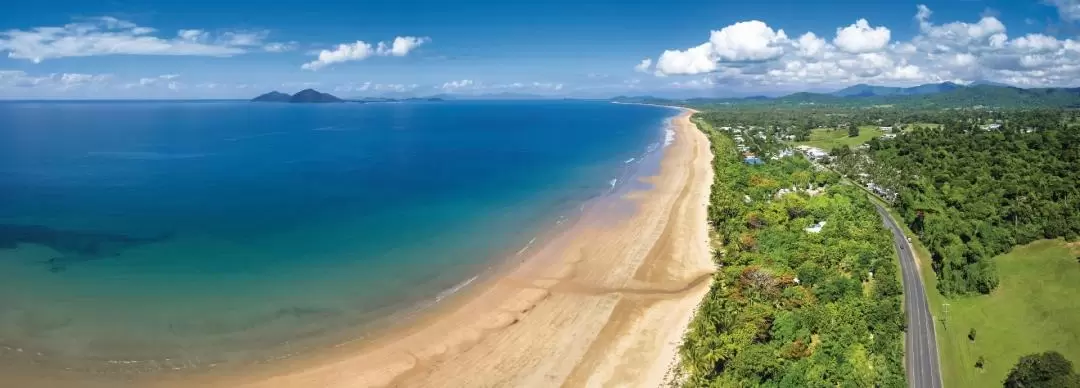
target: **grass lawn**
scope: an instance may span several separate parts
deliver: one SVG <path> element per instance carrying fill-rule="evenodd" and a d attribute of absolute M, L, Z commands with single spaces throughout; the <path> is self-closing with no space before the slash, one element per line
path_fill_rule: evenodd
<path fill-rule="evenodd" d="M 927 294 L 929 306 L 934 317 L 944 387 L 1000 387 L 1006 375 L 1021 356 L 1054 349 L 1080 366 L 1080 288 L 1080 264 L 1077 260 L 1079 246 L 1070 251 L 1060 240 L 1043 240 L 1019 247 L 1008 253 L 995 258 L 1000 284 L 991 295 L 947 299 L 937 291 L 937 280 L 931 266 L 929 252 L 901 220 L 901 226 L 912 241 Z M 981 371 L 973 366 L 980 355 L 986 360 L 985 369 Z M 948 329 L 943 325 L 944 303 L 948 303 Z M 970 342 L 966 336 L 971 328 L 976 328 L 976 342 Z M 893 209 L 886 207 L 895 219 L 903 220 Z M 875 202 L 884 203 L 872 197 Z"/>
<path fill-rule="evenodd" d="M 861 126 L 859 136 L 855 137 L 848 137 L 848 130 L 838 130 L 827 128 L 812 129 L 809 141 L 795 143 L 798 145 L 806 145 L 819 148 L 828 151 L 836 147 L 847 145 L 850 147 L 854 147 L 864 143 L 875 137 L 882 135 L 882 133 L 878 127 L 870 126 Z"/>
<path fill-rule="evenodd" d="M 943 361 L 948 357 L 949 365 L 943 365 L 943 374 L 948 368 L 948 386 L 967 387 L 999 386 L 1009 371 L 1021 356 L 1049 350 L 1056 350 L 1075 363 L 1080 363 L 1080 288 L 1080 267 L 1076 251 L 1071 251 L 1061 240 L 1043 240 L 1019 247 L 1008 253 L 994 258 L 997 264 L 1000 284 L 990 295 L 956 298 L 948 301 L 948 329 L 938 331 Z M 983 372 L 973 366 L 979 356 L 985 357 L 986 366 Z M 976 328 L 976 342 L 968 341 L 967 334 L 971 328 Z"/>

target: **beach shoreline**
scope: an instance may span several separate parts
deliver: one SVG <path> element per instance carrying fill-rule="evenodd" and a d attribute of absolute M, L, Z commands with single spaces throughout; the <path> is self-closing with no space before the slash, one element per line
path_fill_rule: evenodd
<path fill-rule="evenodd" d="M 202 373 L 165 375 L 130 381 L 138 386 L 173 387 L 363 387 L 408 386 L 660 386 L 677 358 L 678 345 L 703 296 L 707 293 L 715 267 L 709 253 L 706 214 L 709 191 L 712 182 L 711 155 L 706 137 L 689 120 L 692 110 L 682 109 L 669 123 L 675 138 L 662 152 L 659 174 L 639 179 L 651 188 L 629 190 L 613 201 L 599 201 L 571 225 L 529 246 L 527 252 L 503 261 L 425 309 L 406 316 L 407 322 L 310 355 L 283 359 L 261 365 Z M 62 386 L 65 378 L 58 376 L 55 386 Z M 628 203 L 634 210 L 625 212 Z"/>
<path fill-rule="evenodd" d="M 711 160 L 707 140 L 688 119 L 692 111 L 685 110 L 671 120 L 675 141 L 663 151 L 659 175 L 643 179 L 653 188 L 630 192 L 622 198 L 635 204 L 634 214 L 624 215 L 597 209 L 542 246 L 534 246 L 528 258 L 499 269 L 424 313 L 416 324 L 381 336 L 355 350 L 350 349 L 316 360 L 275 363 L 248 375 L 211 377 L 199 385 L 251 387 L 470 386 L 660 386 L 677 355 L 678 344 L 702 297 L 708 291 L 714 267 L 708 245 L 706 214 L 708 195 L 712 183 Z M 179 386 L 192 381 L 163 381 L 160 386 Z M 596 206 L 620 206 L 615 203 L 603 203 Z"/>

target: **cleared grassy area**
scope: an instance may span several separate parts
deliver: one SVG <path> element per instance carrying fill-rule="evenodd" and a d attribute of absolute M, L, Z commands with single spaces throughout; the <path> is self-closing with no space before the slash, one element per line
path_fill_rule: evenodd
<path fill-rule="evenodd" d="M 944 387 L 983 387 L 1000 386 L 1008 372 L 1021 356 L 1054 349 L 1075 363 L 1080 363 L 1080 291 L 1075 285 L 1080 283 L 1080 265 L 1077 261 L 1077 246 L 1070 249 L 1060 240 L 1045 240 L 1018 247 L 1009 253 L 995 258 L 1001 283 L 991 295 L 947 299 L 937 291 L 937 280 L 930 263 L 930 253 L 907 227 L 900 222 L 906 234 L 911 237 L 935 323 Z M 985 357 L 986 367 L 981 371 L 974 366 L 980 356 Z M 976 328 L 976 342 L 967 338 L 970 328 Z M 948 328 L 943 323 L 946 302 L 948 306 Z M 896 212 L 887 207 L 896 220 L 902 220 Z"/>
<path fill-rule="evenodd" d="M 872 126 L 861 126 L 859 136 L 849 138 L 847 129 L 838 130 L 827 128 L 812 129 L 809 141 L 795 143 L 798 145 L 806 145 L 823 149 L 827 151 L 839 146 L 846 145 L 850 147 L 854 147 L 864 143 L 875 137 L 881 136 L 882 132 L 878 127 Z"/>
<path fill-rule="evenodd" d="M 959 298 L 948 301 L 948 329 L 939 331 L 939 343 L 952 362 L 949 367 L 954 377 L 954 386 L 973 387 L 999 386 L 1011 368 L 1022 355 L 1055 349 L 1073 362 L 1080 362 L 1080 288 L 1080 267 L 1075 254 L 1061 240 L 1043 240 L 1019 247 L 1007 254 L 995 258 L 1001 284 L 991 295 Z M 973 366 L 981 355 L 986 361 L 986 369 L 981 371 Z M 970 341 L 967 337 L 970 328 L 976 328 L 976 341 Z"/>

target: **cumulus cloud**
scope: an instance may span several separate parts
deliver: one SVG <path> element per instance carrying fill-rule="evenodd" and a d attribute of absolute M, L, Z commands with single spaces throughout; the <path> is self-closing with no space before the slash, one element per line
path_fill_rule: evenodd
<path fill-rule="evenodd" d="M 816 36 L 813 32 L 808 32 L 798 38 L 797 43 L 799 54 L 805 57 L 817 57 L 825 52 L 827 44 L 825 40 Z"/>
<path fill-rule="evenodd" d="M 645 58 L 638 64 L 634 67 L 634 70 L 638 72 L 647 73 L 652 65 L 652 61 L 653 62 L 651 58 Z"/>
<path fill-rule="evenodd" d="M 658 57 L 656 67 L 656 73 L 659 75 L 688 75 L 712 72 L 716 70 L 718 66 L 716 59 L 713 55 L 710 42 L 685 50 L 666 50 Z"/>
<path fill-rule="evenodd" d="M 339 44 L 334 50 L 320 50 L 316 60 L 303 64 L 302 68 L 306 70 L 317 70 L 333 64 L 351 61 L 360 61 L 373 56 L 405 56 L 421 45 L 431 41 L 426 37 L 398 36 L 391 43 L 379 42 L 375 45 L 359 40 L 353 43 L 347 43 Z"/>
<path fill-rule="evenodd" d="M 836 36 L 828 41 L 812 31 L 789 40 L 783 30 L 776 30 L 759 21 L 740 22 L 711 33 L 710 41 L 687 49 L 665 50 L 656 61 L 654 69 L 657 76 L 697 75 L 708 74 L 705 78 L 669 80 L 668 86 L 679 88 L 706 88 L 737 85 L 755 89 L 771 89 L 803 90 L 814 87 L 841 87 L 857 83 L 865 83 L 908 86 L 917 84 L 949 81 L 961 83 L 979 80 L 988 80 L 1021 86 L 1080 86 L 1080 41 L 1041 34 L 1031 34 L 1010 38 L 1005 25 L 993 15 L 976 16 L 975 21 L 955 21 L 939 24 L 932 21 L 933 11 L 925 5 L 918 5 L 913 11 L 913 19 L 918 23 L 918 33 L 906 41 L 893 41 L 888 27 L 872 25 L 864 19 L 836 29 Z"/>
<path fill-rule="evenodd" d="M 833 40 L 833 44 L 843 51 L 854 54 L 867 53 L 880 51 L 888 45 L 891 37 L 891 33 L 889 29 L 883 26 L 875 27 L 871 27 L 869 23 L 866 19 L 860 19 L 853 24 L 842 28 L 837 29 L 836 36 Z"/>
<path fill-rule="evenodd" d="M 395 38 L 391 45 L 384 42 L 379 42 L 376 52 L 378 55 L 389 56 L 387 55 L 398 56 L 404 56 L 421 45 L 430 41 L 430 38 L 426 37 L 416 37 L 408 36 L 402 37 L 400 36 Z"/>
<path fill-rule="evenodd" d="M 784 51 L 783 47 L 788 41 L 783 29 L 775 31 L 762 21 L 753 20 L 745 22 L 740 22 L 717 31 L 711 31 L 709 44 L 718 59 L 722 61 L 736 62 L 741 61 L 757 61 L 778 58 Z"/>
<path fill-rule="evenodd" d="M 659 56 L 656 62 L 656 74 L 661 75 L 685 75 L 707 73 L 716 71 L 720 62 L 746 62 L 770 60 L 781 56 L 790 42 L 783 30 L 774 30 L 762 21 L 753 20 L 737 23 L 711 32 L 709 41 L 686 50 L 667 50 Z"/>
<path fill-rule="evenodd" d="M 110 17 L 98 17 L 80 20 L 61 26 L 39 27 L 23 30 L 14 29 L 0 32 L 0 52 L 6 52 L 9 58 L 30 60 L 35 63 L 54 58 L 112 55 L 166 55 L 226 57 L 246 53 L 248 47 L 261 45 L 267 32 L 229 32 L 216 37 L 201 29 L 181 29 L 172 37 L 167 38 L 155 36 L 156 29 L 138 26 L 134 23 Z"/>
<path fill-rule="evenodd" d="M 346 43 L 340 44 L 333 50 L 321 50 L 318 54 L 318 59 L 304 64 L 303 63 L 302 68 L 308 70 L 317 70 L 329 65 L 349 61 L 363 60 L 375 54 L 374 49 L 372 45 L 363 41 L 357 41 L 350 44 Z"/>

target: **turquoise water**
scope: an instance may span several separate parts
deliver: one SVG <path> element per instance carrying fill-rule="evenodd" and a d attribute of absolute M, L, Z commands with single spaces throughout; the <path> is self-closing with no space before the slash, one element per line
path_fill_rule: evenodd
<path fill-rule="evenodd" d="M 628 181 L 645 155 L 663 142 L 665 120 L 674 112 L 661 108 L 592 102 L 450 102 L 302 105 L 231 102 L 96 102 L 0 103 L 0 358 L 28 359 L 38 364 L 83 370 L 142 369 L 148 364 L 171 369 L 258 362 L 341 341 L 382 318 L 436 301 L 501 258 L 509 257 L 559 220 L 573 217 L 584 202 L 612 193 L 613 185 Z"/>

